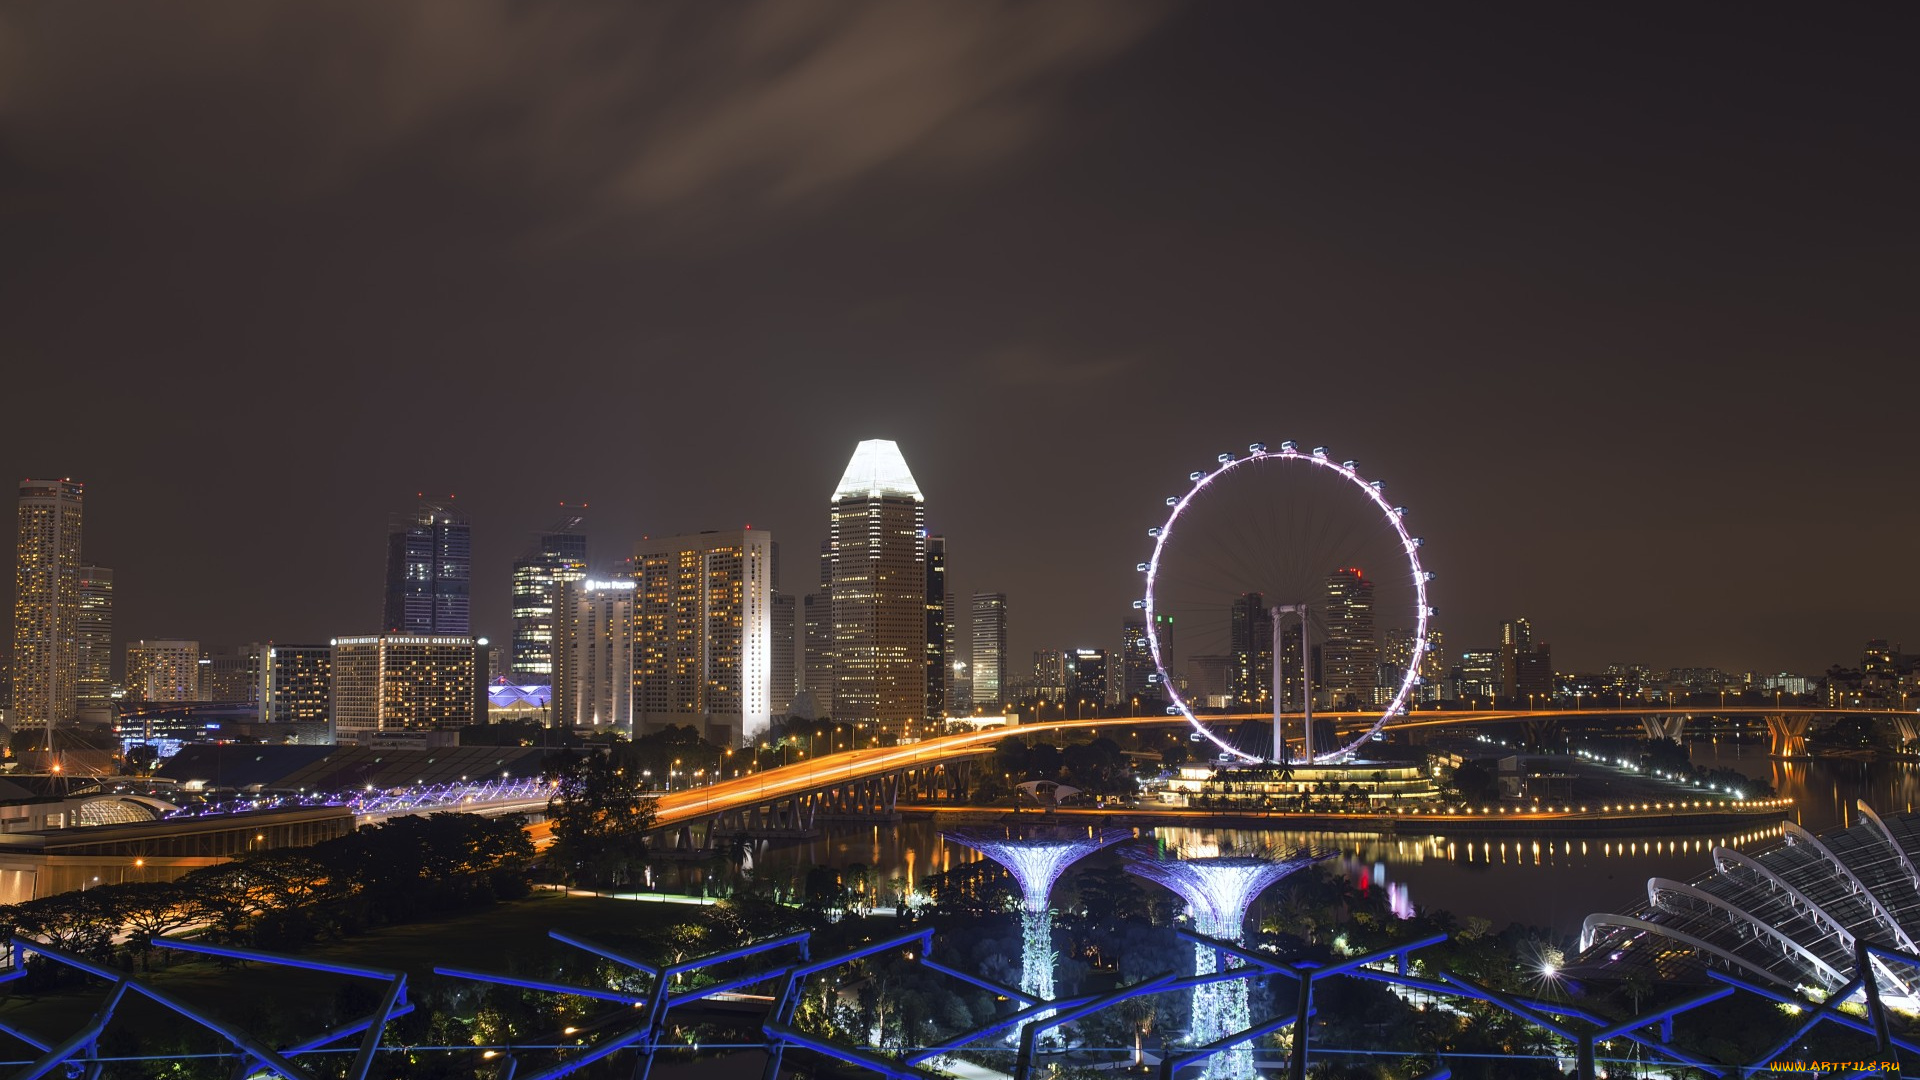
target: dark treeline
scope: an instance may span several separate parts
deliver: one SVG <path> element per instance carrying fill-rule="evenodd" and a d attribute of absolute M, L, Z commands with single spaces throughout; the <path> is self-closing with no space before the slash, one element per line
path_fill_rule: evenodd
<path fill-rule="evenodd" d="M 152 938 L 194 929 L 216 941 L 291 952 L 317 941 L 351 935 L 372 927 L 413 921 L 527 895 L 533 848 L 520 818 L 439 813 L 398 818 L 311 847 L 270 851 L 193 871 L 174 881 L 115 884 L 41 898 L 0 908 L 0 925 L 10 937 L 23 934 L 105 964 L 149 968 L 153 957 Z M 58 965 L 31 963 L 29 982 L 40 986 L 58 977 Z"/>

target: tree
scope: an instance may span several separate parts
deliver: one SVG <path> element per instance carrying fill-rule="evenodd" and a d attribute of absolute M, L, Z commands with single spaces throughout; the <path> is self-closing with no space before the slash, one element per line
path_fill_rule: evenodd
<path fill-rule="evenodd" d="M 570 754 L 551 762 L 547 776 L 557 784 L 547 807 L 555 839 L 548 859 L 572 882 L 588 881 L 618 884 L 628 882 L 647 854 L 646 837 L 654 822 L 656 800 L 646 797 L 641 775 L 616 764 L 613 754 Z"/>
<path fill-rule="evenodd" d="M 153 882 L 132 882 L 107 887 L 111 892 L 130 946 L 136 951 L 143 970 L 150 970 L 151 940 L 185 929 L 193 924 L 195 912 L 181 891 L 173 883 Z"/>

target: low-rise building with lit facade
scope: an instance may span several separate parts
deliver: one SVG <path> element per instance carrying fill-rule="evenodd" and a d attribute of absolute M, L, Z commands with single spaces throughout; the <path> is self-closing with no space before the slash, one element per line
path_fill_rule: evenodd
<path fill-rule="evenodd" d="M 1157 792 L 1158 801 L 1166 805 L 1248 810 L 1331 809 L 1361 801 L 1371 809 L 1423 803 L 1439 796 L 1432 778 L 1420 763 L 1301 764 L 1286 766 L 1254 766 L 1219 768 L 1210 764 L 1181 765 Z"/>

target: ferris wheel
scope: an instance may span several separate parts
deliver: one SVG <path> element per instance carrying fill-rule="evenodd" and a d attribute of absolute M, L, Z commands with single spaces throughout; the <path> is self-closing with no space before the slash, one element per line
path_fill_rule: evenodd
<path fill-rule="evenodd" d="M 1215 467 L 1189 474 L 1190 490 L 1166 499 L 1167 517 L 1150 532 L 1152 556 L 1136 567 L 1146 578 L 1141 610 L 1156 683 L 1169 711 L 1183 716 L 1227 761 L 1290 760 L 1297 740 L 1301 760 L 1324 763 L 1348 760 L 1416 698 L 1429 648 L 1428 573 L 1420 560 L 1421 541 L 1405 528 L 1406 510 L 1387 499 L 1382 481 L 1365 479 L 1354 461 L 1333 460 L 1325 446 L 1306 451 L 1287 441 L 1275 451 L 1254 443 L 1246 455 L 1220 454 Z M 1256 753 L 1205 716 L 1270 712 L 1273 718 L 1272 754 Z M 1377 716 L 1368 728 L 1345 742 L 1321 732 L 1317 745 L 1313 713 L 1328 711 Z"/>

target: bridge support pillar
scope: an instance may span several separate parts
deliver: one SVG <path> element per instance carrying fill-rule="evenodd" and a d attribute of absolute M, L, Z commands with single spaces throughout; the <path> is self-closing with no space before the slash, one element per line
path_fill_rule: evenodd
<path fill-rule="evenodd" d="M 1564 748 L 1566 741 L 1560 719 L 1552 717 L 1543 717 L 1523 721 L 1523 728 L 1526 742 L 1537 750 L 1544 752 L 1557 751 Z"/>
<path fill-rule="evenodd" d="M 1640 718 L 1650 740 L 1669 739 L 1682 743 L 1687 716 L 1644 716 Z"/>
<path fill-rule="evenodd" d="M 1893 717 L 1897 733 L 1903 748 L 1920 738 L 1920 723 L 1916 723 L 1916 717 L 1905 715 L 1897 715 Z"/>
<path fill-rule="evenodd" d="M 1804 758 L 1808 756 L 1805 734 L 1809 724 L 1809 717 L 1805 715 L 1770 715 L 1765 718 L 1769 732 L 1770 756 L 1777 758 Z"/>

